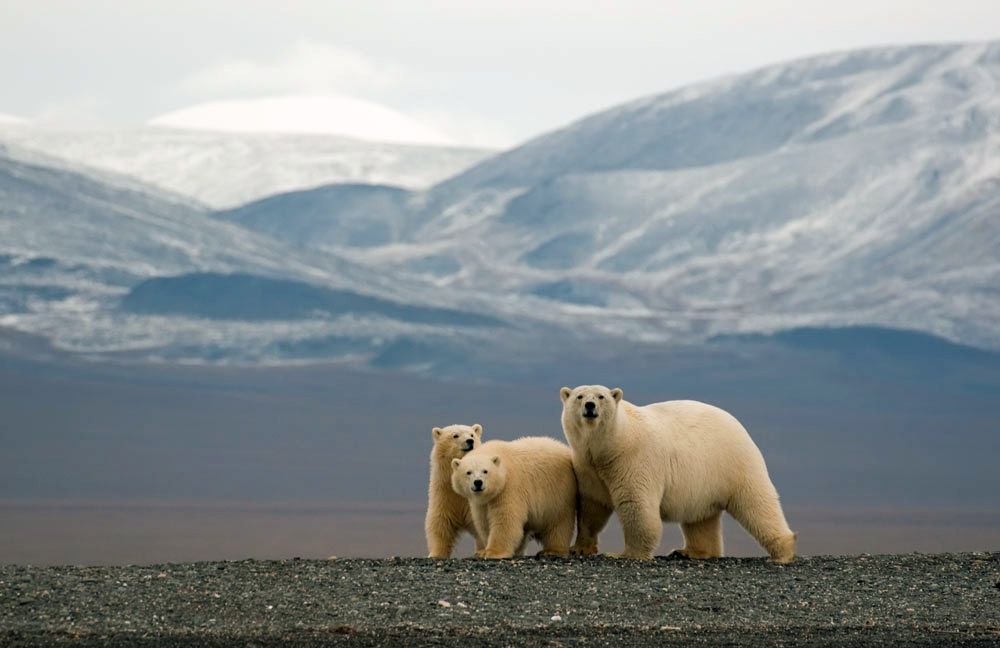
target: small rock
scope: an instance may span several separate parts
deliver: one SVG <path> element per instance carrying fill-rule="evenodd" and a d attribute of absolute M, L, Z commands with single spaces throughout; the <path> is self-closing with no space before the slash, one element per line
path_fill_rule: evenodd
<path fill-rule="evenodd" d="M 438 605 L 443 608 L 449 608 L 451 607 L 451 603 L 443 599 L 438 601 Z"/>
<path fill-rule="evenodd" d="M 558 615 L 553 615 L 551 618 L 552 621 L 562 621 L 562 617 L 561 616 L 557 614 Z"/>

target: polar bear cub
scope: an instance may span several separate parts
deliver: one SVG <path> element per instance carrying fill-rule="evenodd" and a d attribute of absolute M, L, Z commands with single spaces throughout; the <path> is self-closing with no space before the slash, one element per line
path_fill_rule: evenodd
<path fill-rule="evenodd" d="M 794 560 L 796 535 L 789 529 L 762 455 L 743 426 L 730 413 L 697 401 L 668 401 L 640 407 L 623 400 L 623 391 L 598 385 L 561 388 L 563 431 L 572 448 L 581 496 L 579 529 L 574 553 L 587 554 L 597 553 L 597 535 L 614 509 L 618 512 L 627 545 L 623 557 L 649 559 L 661 541 L 662 521 L 680 522 L 686 545 L 676 553 L 695 559 L 722 556 L 721 513 L 727 510 L 768 552 L 775 563 Z"/>
<path fill-rule="evenodd" d="M 460 459 L 453 459 L 452 485 L 455 491 L 468 500 L 479 540 L 486 547 L 476 555 L 486 558 L 507 558 L 521 554 L 529 537 L 538 539 L 543 547 L 540 555 L 568 556 L 576 520 L 577 489 L 571 448 L 553 439 L 544 437 L 526 437 L 511 442 L 489 441 Z"/>
<path fill-rule="evenodd" d="M 425 532 L 430 558 L 449 558 L 460 532 L 467 531 L 477 539 L 476 549 L 480 552 L 484 547 L 478 541 L 467 500 L 455 492 L 451 486 L 452 460 L 458 459 L 481 444 L 483 429 L 480 424 L 470 425 L 453 425 L 443 428 L 433 427 L 432 436 L 434 444 L 430 457 L 430 477 L 428 495 L 428 506 L 425 521 Z"/>

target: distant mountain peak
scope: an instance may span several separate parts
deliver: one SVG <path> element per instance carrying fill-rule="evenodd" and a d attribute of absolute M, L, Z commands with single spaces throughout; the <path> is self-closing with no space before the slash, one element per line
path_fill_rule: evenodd
<path fill-rule="evenodd" d="M 318 134 L 343 136 L 372 141 L 427 145 L 454 146 L 455 142 L 432 127 L 404 114 L 374 102 L 340 95 L 298 95 L 212 101 L 168 112 L 149 120 L 148 125 L 182 129 L 221 132 Z"/>

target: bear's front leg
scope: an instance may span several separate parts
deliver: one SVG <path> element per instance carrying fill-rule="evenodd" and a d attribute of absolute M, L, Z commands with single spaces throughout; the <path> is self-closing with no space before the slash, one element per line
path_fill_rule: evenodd
<path fill-rule="evenodd" d="M 489 525 L 487 509 L 486 505 L 482 505 L 470 504 L 470 516 L 473 524 L 475 544 L 475 549 L 474 556 L 478 558 L 482 558 L 486 548 L 489 535 Z"/>
<path fill-rule="evenodd" d="M 460 531 L 459 525 L 454 521 L 445 517 L 429 515 L 425 523 L 426 538 L 429 551 L 429 558 L 438 559 L 445 559 L 450 557 Z"/>
<path fill-rule="evenodd" d="M 572 554 L 581 556 L 594 555 L 598 553 L 598 535 L 605 526 L 613 511 L 613 508 L 591 498 L 581 495 L 579 499 L 578 526 L 576 541 L 569 550 Z"/>
<path fill-rule="evenodd" d="M 497 511 L 491 506 L 488 514 L 489 524 L 489 533 L 487 545 L 481 557 L 488 559 L 501 559 L 513 557 L 524 540 L 524 528 L 527 514 L 519 511 L 504 510 L 500 506 Z"/>
<path fill-rule="evenodd" d="M 662 534 L 662 523 L 659 513 L 659 501 L 655 501 L 651 498 L 633 497 L 623 497 L 615 504 L 623 531 L 625 543 L 625 551 L 615 557 L 645 560 L 651 559 L 660 542 Z"/>

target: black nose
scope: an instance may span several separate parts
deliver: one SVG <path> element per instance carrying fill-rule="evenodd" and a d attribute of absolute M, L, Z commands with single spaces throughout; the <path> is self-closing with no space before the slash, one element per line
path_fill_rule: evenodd
<path fill-rule="evenodd" d="M 475 490 L 481 490 L 482 488 L 483 482 L 481 479 L 477 479 L 473 482 Z"/>
<path fill-rule="evenodd" d="M 592 402 L 593 401 L 589 401 L 585 403 L 585 408 L 588 412 L 592 412 L 596 407 L 596 403 Z"/>
<path fill-rule="evenodd" d="M 466 440 L 466 449 L 469 450 L 473 449 L 474 445 L 474 441 L 473 439 L 470 439 Z"/>

